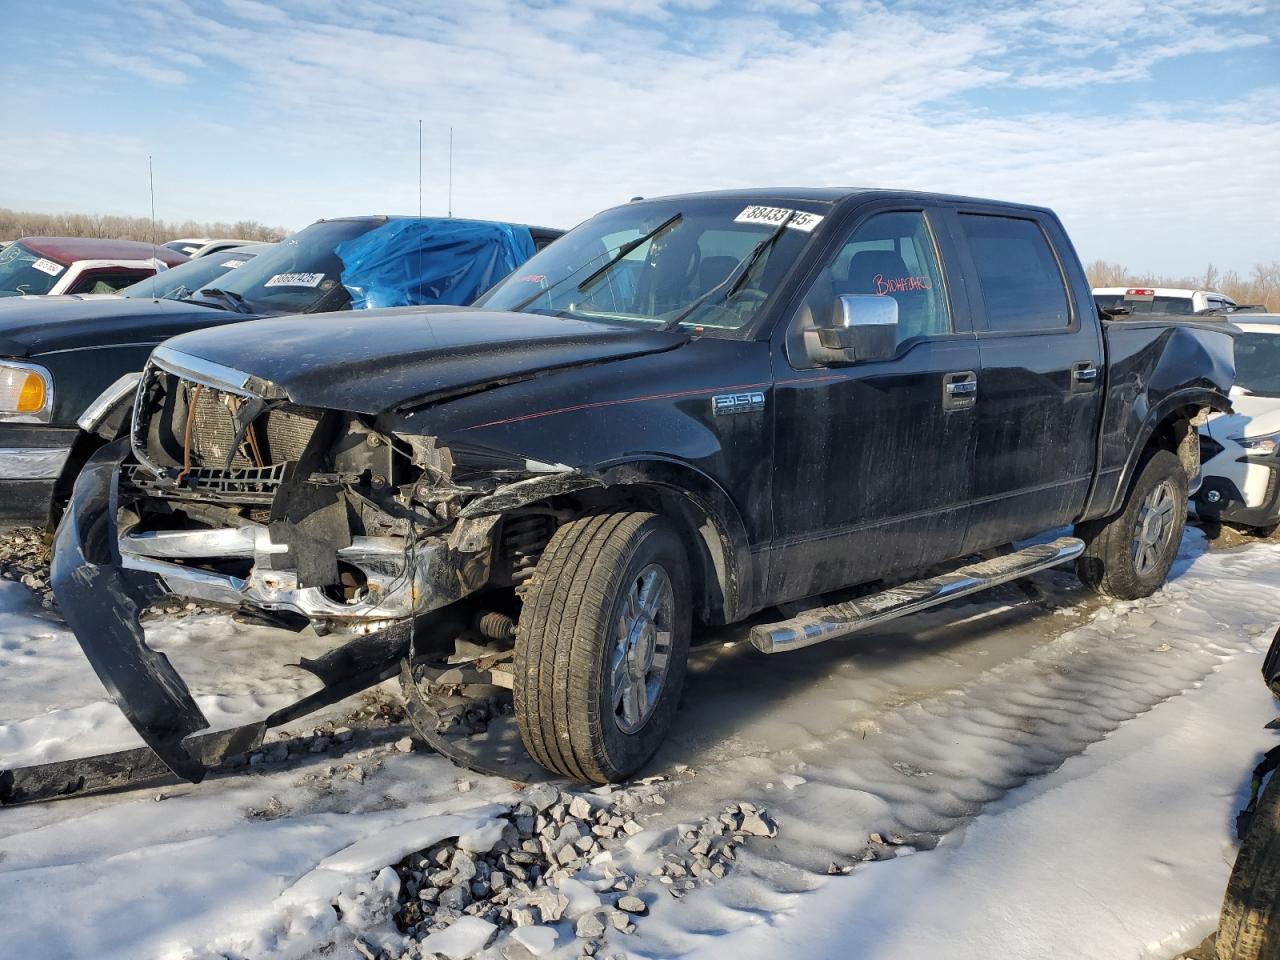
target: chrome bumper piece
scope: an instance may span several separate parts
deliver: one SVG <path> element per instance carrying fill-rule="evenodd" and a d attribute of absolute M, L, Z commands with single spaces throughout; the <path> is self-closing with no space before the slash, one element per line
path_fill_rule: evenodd
<path fill-rule="evenodd" d="M 0 447 L 0 480 L 52 480 L 57 478 L 70 451 L 70 447 L 41 448 Z"/>
<path fill-rule="evenodd" d="M 272 568 L 273 558 L 288 552 L 286 547 L 271 541 L 266 527 L 252 524 L 236 528 L 125 533 L 118 538 L 122 567 L 159 576 L 171 593 L 222 605 L 291 611 L 313 619 L 369 623 L 398 619 L 431 611 L 456 599 L 431 586 L 453 580 L 446 568 L 449 553 L 443 541 L 419 541 L 411 555 L 400 538 L 356 537 L 351 545 L 336 551 L 339 562 L 358 569 L 366 580 L 363 591 L 351 602 L 335 598 L 321 588 L 299 586 L 295 570 Z M 253 564 L 246 578 L 187 565 L 202 561 L 221 561 L 252 558 Z"/>

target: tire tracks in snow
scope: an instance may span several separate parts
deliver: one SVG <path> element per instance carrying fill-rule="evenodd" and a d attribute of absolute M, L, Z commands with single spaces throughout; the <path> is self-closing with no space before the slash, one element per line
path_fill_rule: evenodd
<path fill-rule="evenodd" d="M 1261 653 L 1280 619 L 1280 546 L 1258 545 L 1233 553 L 1205 553 L 1197 532 L 1184 543 L 1175 580 L 1150 599 L 1099 607 L 1080 625 L 1050 622 L 1047 640 L 949 689 L 868 710 L 875 691 L 861 690 L 855 672 L 843 699 L 834 696 L 829 709 L 845 715 L 808 741 L 708 758 L 686 757 L 698 774 L 678 784 L 668 796 L 671 823 L 703 816 L 722 796 L 746 797 L 767 805 L 782 826 L 778 839 L 751 842 L 728 879 L 688 896 L 679 910 L 664 902 L 645 931 L 642 955 L 677 955 L 699 946 L 705 935 L 756 923 L 770 923 L 773 912 L 786 909 L 794 896 L 826 882 L 829 865 L 848 868 L 860 863 L 870 833 L 905 835 L 925 851 L 1015 789 L 1052 770 L 1128 722 L 1198 684 L 1233 655 Z M 807 781 L 791 791 L 780 784 L 783 773 L 799 774 Z M 1094 607 L 1076 590 L 1074 604 Z M 715 711 L 715 700 L 699 708 Z M 861 686 L 880 687 L 875 678 Z M 967 612 L 956 607 L 952 620 Z"/>

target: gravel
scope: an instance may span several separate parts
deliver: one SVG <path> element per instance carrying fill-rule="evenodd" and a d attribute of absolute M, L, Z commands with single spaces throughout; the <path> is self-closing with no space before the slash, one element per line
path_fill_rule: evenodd
<path fill-rule="evenodd" d="M 464 920 L 477 920 L 491 926 L 499 945 L 509 938 L 531 955 L 552 949 L 558 937 L 576 938 L 577 956 L 595 956 L 607 936 L 633 934 L 636 920 L 648 915 L 654 893 L 640 895 L 652 884 L 676 898 L 726 875 L 736 857 L 736 849 L 750 837 L 775 838 L 779 828 L 766 809 L 749 802 L 731 804 L 700 822 L 668 827 L 642 826 L 638 820 L 660 788 L 652 777 L 647 783 L 586 793 L 561 790 L 545 783 L 526 786 L 511 806 L 490 825 L 465 838 L 449 838 L 406 857 L 393 867 L 401 883 L 396 919 L 408 955 L 430 956 L 439 936 Z"/>
<path fill-rule="evenodd" d="M 55 608 L 56 604 L 49 581 L 50 550 L 41 531 L 31 528 L 18 528 L 0 533 L 0 579 L 20 582 L 32 591 L 42 607 L 49 609 Z"/>

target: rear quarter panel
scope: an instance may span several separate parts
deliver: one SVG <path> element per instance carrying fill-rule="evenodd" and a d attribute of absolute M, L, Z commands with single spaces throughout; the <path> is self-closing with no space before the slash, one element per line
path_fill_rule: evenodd
<path fill-rule="evenodd" d="M 1228 393 L 1235 377 L 1232 329 L 1221 323 L 1119 320 L 1102 322 L 1107 352 L 1107 393 L 1100 439 L 1098 477 L 1082 520 L 1106 516 L 1118 510 L 1147 440 L 1163 418 L 1180 409 L 1191 407 L 1229 408 Z"/>

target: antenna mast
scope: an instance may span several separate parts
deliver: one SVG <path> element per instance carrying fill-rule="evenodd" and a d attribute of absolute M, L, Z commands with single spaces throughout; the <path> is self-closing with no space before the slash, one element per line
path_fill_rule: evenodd
<path fill-rule="evenodd" d="M 451 125 L 449 129 L 448 175 L 448 200 L 447 213 L 448 217 L 452 218 L 452 165 L 453 143 L 453 129 Z"/>
<path fill-rule="evenodd" d="M 422 217 L 422 200 L 423 178 L 423 143 L 422 120 L 420 119 L 418 125 L 419 168 L 418 173 L 418 216 Z"/>
<path fill-rule="evenodd" d="M 154 183 L 152 156 L 148 154 L 148 169 L 150 200 L 151 240 L 153 249 L 152 256 L 154 270 L 152 276 L 152 298 L 155 299 L 156 289 L 156 277 L 159 271 L 159 261 L 156 255 L 156 229 Z"/>

